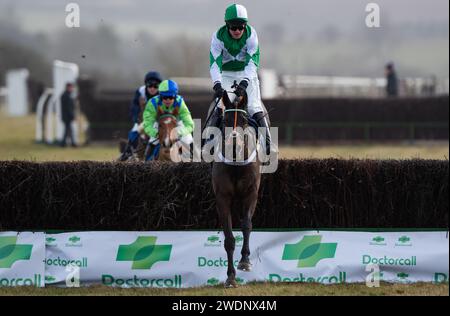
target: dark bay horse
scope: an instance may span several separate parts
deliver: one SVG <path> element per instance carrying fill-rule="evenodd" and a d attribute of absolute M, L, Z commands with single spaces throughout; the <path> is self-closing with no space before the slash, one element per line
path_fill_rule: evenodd
<path fill-rule="evenodd" d="M 135 142 L 138 144 L 132 144 L 130 140 L 130 135 L 128 139 L 119 138 L 119 150 L 121 154 L 117 160 L 120 161 L 128 161 L 130 162 L 145 161 L 145 153 L 147 144 L 149 137 L 145 133 L 142 128 L 138 128 L 136 137 Z M 146 103 L 142 96 L 139 100 L 140 112 L 138 119 L 138 124 L 141 124 L 143 121 L 143 113 L 145 109 Z"/>
<path fill-rule="evenodd" d="M 221 126 L 222 133 L 221 148 L 219 153 L 222 162 L 214 161 L 212 167 L 212 178 L 213 190 L 215 194 L 217 211 L 223 227 L 225 238 L 224 246 L 227 253 L 228 265 L 226 287 L 237 287 L 236 271 L 233 265 L 233 255 L 235 248 L 235 240 L 232 230 L 232 214 L 237 212 L 241 220 L 241 227 L 244 239 L 241 254 L 242 256 L 237 268 L 244 271 L 250 271 L 252 266 L 249 258 L 250 254 L 249 238 L 252 227 L 252 218 L 256 207 L 261 178 L 259 161 L 250 159 L 256 152 L 256 148 L 251 149 L 251 144 L 256 142 L 256 135 L 242 132 L 253 129 L 246 129 L 249 125 L 249 115 L 247 111 L 247 96 L 238 98 L 235 94 L 224 92 L 222 100 L 224 110 Z M 227 146 L 233 148 L 233 157 L 227 157 L 226 151 Z M 243 161 L 236 160 L 238 152 L 244 152 Z"/>

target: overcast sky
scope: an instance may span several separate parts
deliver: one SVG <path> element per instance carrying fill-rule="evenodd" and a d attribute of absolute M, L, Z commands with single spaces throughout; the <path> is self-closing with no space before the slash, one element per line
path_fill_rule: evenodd
<path fill-rule="evenodd" d="M 34 32 L 41 31 L 51 32 L 64 28 L 65 12 L 65 6 L 71 2 L 79 3 L 81 13 L 81 27 L 93 27 L 101 23 L 106 23 L 113 26 L 117 32 L 123 35 L 131 36 L 140 29 L 152 30 L 162 37 L 166 34 L 183 32 L 195 36 L 201 37 L 210 35 L 222 22 L 225 8 L 232 2 L 228 0 L 84 0 L 73 1 L 51 0 L 0 0 L 0 12 L 9 16 L 11 7 L 25 30 Z M 365 6 L 372 1 L 364 0 L 241 0 L 240 3 L 248 8 L 251 23 L 258 28 L 276 23 L 281 24 L 288 36 L 296 36 L 300 33 L 308 34 L 316 32 L 328 26 L 334 26 L 343 32 L 355 31 L 359 28 L 364 28 Z M 442 24 L 448 23 L 449 11 L 449 0 L 376 0 L 381 8 L 381 23 L 388 21 L 395 24 L 418 23 L 426 25 L 435 23 Z"/>
<path fill-rule="evenodd" d="M 383 65 L 388 61 L 395 61 L 403 76 L 427 76 L 433 74 L 446 79 L 449 75 L 449 0 L 240 0 L 239 2 L 247 7 L 251 24 L 257 29 L 261 48 L 261 67 L 276 69 L 280 73 L 315 75 L 374 76 L 383 76 Z M 199 72 L 203 77 L 208 75 L 208 57 L 211 35 L 222 25 L 226 7 L 231 4 L 230 0 L 21 0 L 0 0 L 0 21 L 7 25 L 13 22 L 28 33 L 47 33 L 42 38 L 50 39 L 48 50 L 44 41 L 39 49 L 39 36 L 29 36 L 36 40 L 30 45 L 51 59 L 59 59 L 79 63 L 84 70 L 97 68 L 123 74 L 134 71 L 140 78 L 148 67 L 157 67 L 174 74 L 193 62 L 183 59 L 183 49 L 192 48 L 191 54 L 204 68 L 185 69 L 185 73 Z M 381 29 L 370 29 L 365 26 L 366 7 L 369 2 L 378 3 L 381 11 Z M 80 6 L 81 28 L 68 30 L 65 24 L 66 14 L 65 7 L 73 1 Z M 115 36 L 99 38 L 96 31 L 100 25 L 105 25 L 110 34 L 120 34 L 120 41 L 114 41 Z M 26 36 L 22 39 L 16 38 L 5 27 L 0 34 L 25 45 L 31 42 Z M 180 33 L 191 47 L 183 46 Z M 142 37 L 142 31 L 151 35 Z M 169 66 L 177 71 L 169 71 Z"/>

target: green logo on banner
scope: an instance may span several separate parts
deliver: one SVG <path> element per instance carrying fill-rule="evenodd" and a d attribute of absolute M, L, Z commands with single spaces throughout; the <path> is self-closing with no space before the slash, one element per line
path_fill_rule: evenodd
<path fill-rule="evenodd" d="M 65 244 L 66 247 L 82 247 L 81 238 L 78 236 L 75 235 L 68 238 L 68 243 Z"/>
<path fill-rule="evenodd" d="M 330 258 L 334 258 L 337 246 L 337 243 L 321 243 L 322 236 L 304 236 L 302 240 L 296 244 L 286 244 L 283 253 L 282 260 L 298 260 L 298 264 L 297 267 L 315 267 L 319 261 L 323 259 Z"/>
<path fill-rule="evenodd" d="M 56 279 L 56 278 L 52 276 L 45 276 L 45 282 L 47 283 L 51 283 L 57 280 Z"/>
<path fill-rule="evenodd" d="M 68 239 L 71 243 L 76 243 L 80 241 L 81 239 L 81 238 L 77 236 L 73 236 Z"/>
<path fill-rule="evenodd" d="M 384 241 L 386 239 L 380 236 L 376 236 L 378 237 L 374 237 L 372 240 L 377 243 L 380 243 Z"/>
<path fill-rule="evenodd" d="M 157 237 L 139 236 L 135 242 L 129 245 L 120 245 L 118 251 L 116 261 L 133 261 L 132 269 L 149 269 L 156 263 L 160 261 L 169 261 L 172 247 L 172 245 L 156 245 L 156 241 Z"/>
<path fill-rule="evenodd" d="M 244 239 L 242 235 L 237 235 L 235 238 L 235 240 L 236 244 L 240 244 L 242 243 Z"/>
<path fill-rule="evenodd" d="M 310 283 L 333 284 L 343 283 L 347 283 L 347 272 L 343 271 L 339 271 L 339 275 L 329 275 L 311 276 L 301 273 L 297 275 L 283 276 L 279 274 L 275 273 L 270 273 L 268 277 L 268 282 L 291 282 Z"/>
<path fill-rule="evenodd" d="M 215 285 L 219 284 L 220 280 L 219 282 L 219 279 L 215 278 L 211 278 L 207 280 L 207 284 L 210 285 Z"/>
<path fill-rule="evenodd" d="M 397 274 L 397 277 L 401 280 L 406 280 L 409 276 L 409 274 L 402 272 L 401 272 Z"/>
<path fill-rule="evenodd" d="M 16 245 L 17 240 L 17 236 L 12 236 L 10 237 L 0 237 L 0 268 L 11 268 L 13 264 L 17 261 L 22 260 L 29 260 L 31 256 L 32 252 L 33 245 Z"/>
<path fill-rule="evenodd" d="M 385 246 L 387 245 L 385 241 L 385 238 L 381 236 L 377 236 L 373 238 L 372 239 L 370 243 L 369 243 L 370 245 L 381 246 Z"/>
<path fill-rule="evenodd" d="M 56 242 L 56 238 L 49 236 L 51 237 L 47 237 L 45 238 L 46 246 L 47 247 L 55 247 L 57 246 Z"/>
<path fill-rule="evenodd" d="M 221 239 L 217 236 L 213 235 L 213 236 L 208 237 L 207 241 L 211 243 L 214 243 L 220 240 Z"/>
<path fill-rule="evenodd" d="M 203 245 L 205 247 L 221 247 L 222 245 L 220 236 L 214 235 L 212 235 L 208 237 L 206 241 Z"/>
<path fill-rule="evenodd" d="M 398 243 L 396 243 L 396 246 L 412 246 L 411 239 L 409 236 L 400 236 L 402 237 L 398 238 Z"/>

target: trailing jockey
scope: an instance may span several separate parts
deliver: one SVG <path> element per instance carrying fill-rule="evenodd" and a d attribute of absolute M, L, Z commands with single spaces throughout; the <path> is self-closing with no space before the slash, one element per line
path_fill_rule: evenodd
<path fill-rule="evenodd" d="M 146 103 L 152 98 L 158 94 L 158 89 L 160 84 L 163 80 L 159 72 L 153 71 L 149 71 L 145 76 L 144 85 L 140 87 L 136 90 L 135 95 L 132 102 L 131 111 L 131 115 L 133 122 L 140 124 L 142 121 L 142 111 Z"/>
<path fill-rule="evenodd" d="M 233 90 L 237 96 L 242 96 L 246 93 L 248 97 L 248 111 L 250 116 L 255 120 L 259 127 L 266 127 L 266 154 L 269 154 L 271 149 L 271 138 L 268 121 L 262 104 L 260 90 L 260 85 L 257 73 L 260 59 L 260 52 L 257 33 L 255 29 L 248 24 L 248 17 L 246 8 L 238 4 L 233 4 L 226 9 L 225 16 L 225 25 L 213 34 L 212 38 L 210 54 L 210 73 L 213 83 L 214 95 L 215 99 L 222 97 L 224 90 Z M 212 126 L 219 127 L 223 114 L 223 110 L 216 106 L 212 113 L 207 126 Z"/>
<path fill-rule="evenodd" d="M 120 160 L 126 160 L 133 155 L 136 150 L 138 146 L 139 134 L 140 130 L 139 126 L 142 122 L 142 118 L 143 110 L 148 100 L 159 94 L 159 90 L 158 92 L 159 85 L 162 81 L 162 78 L 159 72 L 153 71 L 149 71 L 145 76 L 144 81 L 144 85 L 140 86 L 136 91 L 130 108 L 130 115 L 132 120 L 133 126 L 132 130 L 128 134 L 128 143 L 125 149 L 120 158 Z"/>
<path fill-rule="evenodd" d="M 148 101 L 143 114 L 143 127 L 146 134 L 150 137 L 149 146 L 150 159 L 154 159 L 158 138 L 158 111 L 174 115 L 177 119 L 177 132 L 179 140 L 186 145 L 193 143 L 192 133 L 194 129 L 194 122 L 190 112 L 182 96 L 178 95 L 178 87 L 177 83 L 171 80 L 164 80 L 159 86 L 159 94 Z"/>

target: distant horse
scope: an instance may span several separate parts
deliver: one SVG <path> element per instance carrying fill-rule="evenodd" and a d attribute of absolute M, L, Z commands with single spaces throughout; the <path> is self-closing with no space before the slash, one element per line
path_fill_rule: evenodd
<path fill-rule="evenodd" d="M 118 161 L 126 162 L 124 161 L 132 162 L 145 161 L 145 153 L 146 147 L 148 140 L 147 136 L 145 140 L 140 137 L 137 140 L 137 145 L 134 150 L 131 145 L 129 140 L 123 138 L 119 139 L 119 150 L 121 154 L 117 160 Z"/>
<path fill-rule="evenodd" d="M 180 140 L 177 131 L 177 126 L 182 126 L 182 122 L 177 119 L 179 108 L 175 108 L 173 112 L 166 112 L 161 107 L 157 107 L 157 115 L 158 135 L 156 139 L 150 139 L 145 134 L 144 129 L 143 124 L 140 124 L 137 130 L 139 135 L 137 149 L 133 152 L 132 156 L 122 154 L 122 155 L 119 159 L 119 161 L 147 161 L 150 155 L 154 155 L 151 160 L 169 161 L 173 161 L 171 158 L 171 150 L 178 150 L 180 155 L 183 154 L 182 147 L 190 151 L 190 143 L 185 143 L 182 141 L 193 141 L 191 136 L 184 137 Z M 127 150 L 130 150 L 130 144 L 128 144 L 123 140 L 120 145 L 122 153 Z M 156 151 L 152 153 L 148 151 L 155 146 L 150 145 L 156 145 Z M 127 159 L 122 159 L 123 156 Z M 144 135 L 145 139 L 141 136 Z"/>
<path fill-rule="evenodd" d="M 249 241 L 252 228 L 252 219 L 257 203 L 261 178 L 259 161 L 255 158 L 256 148 L 250 151 L 252 142 L 256 143 L 256 135 L 242 132 L 250 125 L 251 120 L 247 110 L 247 96 L 239 98 L 233 93 L 224 92 L 220 106 L 224 110 L 221 124 L 222 138 L 221 143 L 223 148 L 219 152 L 222 162 L 214 161 L 212 167 L 212 178 L 213 190 L 215 194 L 217 210 L 223 227 L 225 238 L 224 246 L 227 253 L 228 265 L 226 287 L 237 287 L 236 271 L 233 265 L 233 255 L 235 248 L 235 240 L 232 230 L 232 213 L 239 212 L 244 241 L 241 253 L 242 256 L 237 268 L 244 271 L 250 271 L 252 267 L 249 257 L 250 253 Z M 233 157 L 228 157 L 225 148 L 233 147 Z M 244 161 L 237 161 L 236 157 L 238 152 L 243 153 Z"/>
<path fill-rule="evenodd" d="M 132 134 L 134 138 L 134 146 L 130 138 L 130 133 L 128 139 L 119 138 L 119 150 L 121 154 L 117 160 L 120 161 L 145 161 L 145 152 L 149 137 L 145 133 L 142 126 L 140 126 L 137 131 L 132 130 L 136 133 Z M 143 113 L 145 109 L 146 103 L 145 99 L 142 97 L 140 97 L 139 102 L 140 109 L 140 113 L 138 119 L 138 124 L 143 122 Z"/>
<path fill-rule="evenodd" d="M 141 135 L 145 135 L 142 124 L 140 125 L 136 133 L 137 141 L 137 146 L 135 150 L 132 149 L 130 142 L 123 139 L 120 142 L 120 150 L 122 154 L 118 160 L 121 161 L 146 161 L 149 155 L 154 154 L 153 160 L 170 161 L 170 150 L 177 140 L 177 136 L 176 129 L 178 122 L 176 117 L 176 113 L 163 112 L 159 107 L 157 120 L 158 124 L 158 138 L 149 140 L 147 135 L 143 140 Z M 152 153 L 149 152 L 150 148 L 155 148 L 150 146 L 158 143 L 156 152 Z M 123 154 L 128 153 L 130 154 Z"/>

